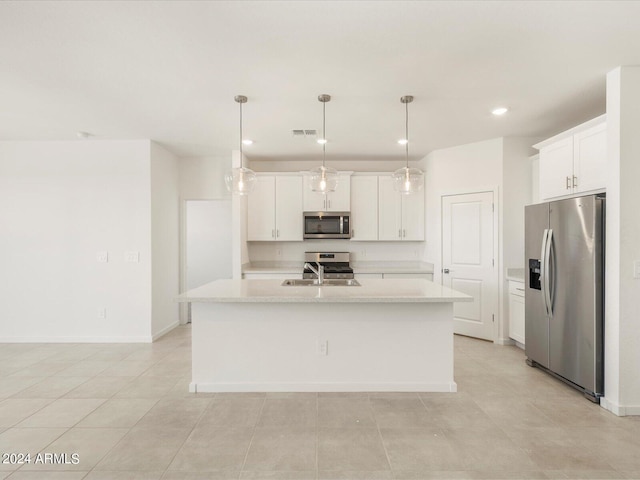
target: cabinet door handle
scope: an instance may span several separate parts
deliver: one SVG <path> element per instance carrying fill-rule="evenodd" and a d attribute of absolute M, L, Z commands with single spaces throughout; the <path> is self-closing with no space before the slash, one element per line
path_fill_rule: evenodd
<path fill-rule="evenodd" d="M 575 176 L 573 176 L 573 187 L 576 188 L 578 186 L 577 181 L 577 177 Z"/>
<path fill-rule="evenodd" d="M 401 233 L 401 229 L 399 229 L 398 233 L 398 237 L 401 238 L 402 237 Z"/>
<path fill-rule="evenodd" d="M 406 237 L 406 231 L 407 230 L 403 229 L 403 237 Z"/>
<path fill-rule="evenodd" d="M 328 208 L 331 208 L 331 201 L 329 199 L 327 200 Z"/>
<path fill-rule="evenodd" d="M 447 268 L 444 268 L 443 271 L 444 274 L 449 274 L 450 272 L 451 271 Z"/>
<path fill-rule="evenodd" d="M 516 287 L 515 289 L 519 291 L 524 291 L 524 288 L 520 288 Z"/>
<path fill-rule="evenodd" d="M 276 230 L 272 229 L 272 238 L 275 238 L 275 231 Z"/>
<path fill-rule="evenodd" d="M 276 238 L 280 237 L 279 236 L 279 229 L 276 229 Z"/>
<path fill-rule="evenodd" d="M 567 176 L 566 179 L 566 189 L 570 189 L 571 187 L 571 180 L 569 176 Z"/>

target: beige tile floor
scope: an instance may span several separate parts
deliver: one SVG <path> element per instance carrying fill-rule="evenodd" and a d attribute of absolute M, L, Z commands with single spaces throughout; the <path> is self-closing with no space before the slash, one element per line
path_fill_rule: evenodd
<path fill-rule="evenodd" d="M 582 398 L 578 393 L 538 370 L 525 366 L 523 351 L 463 337 L 455 337 L 455 375 L 459 390 L 457 394 L 377 393 L 333 394 L 189 394 L 190 354 L 190 327 L 179 327 L 152 345 L 128 344 L 60 344 L 0 345 L 0 452 L 15 453 L 79 453 L 78 465 L 0 464 L 0 480 L 49 479 L 127 480 L 189 479 L 545 479 L 595 479 L 640 478 L 640 417 L 619 418 Z"/>

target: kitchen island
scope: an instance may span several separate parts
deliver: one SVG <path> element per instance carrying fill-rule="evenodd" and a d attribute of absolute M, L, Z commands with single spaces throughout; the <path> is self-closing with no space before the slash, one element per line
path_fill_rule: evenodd
<path fill-rule="evenodd" d="M 340 391 L 455 392 L 457 387 L 453 377 L 453 302 L 472 301 L 471 297 L 426 280 L 406 279 L 382 280 L 360 280 L 361 286 L 282 286 L 282 280 L 218 280 L 179 295 L 178 302 L 192 302 L 192 392 L 305 392 Z"/>

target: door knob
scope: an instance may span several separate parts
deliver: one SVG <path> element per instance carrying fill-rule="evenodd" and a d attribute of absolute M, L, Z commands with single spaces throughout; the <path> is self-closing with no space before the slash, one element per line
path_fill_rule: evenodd
<path fill-rule="evenodd" d="M 444 274 L 449 274 L 450 272 L 451 271 L 447 268 L 444 268 L 443 271 Z"/>

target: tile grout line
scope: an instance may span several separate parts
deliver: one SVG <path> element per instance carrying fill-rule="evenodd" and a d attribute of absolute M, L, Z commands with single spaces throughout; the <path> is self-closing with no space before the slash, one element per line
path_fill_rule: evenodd
<path fill-rule="evenodd" d="M 265 395 L 256 420 L 252 433 L 251 438 L 244 457 L 240 470 L 238 474 L 238 478 L 241 477 L 245 467 L 249 452 L 253 443 L 254 438 L 257 427 L 265 406 L 267 398 L 267 396 Z"/>
<path fill-rule="evenodd" d="M 383 447 L 385 453 L 385 457 L 387 461 L 391 475 L 395 478 L 395 473 L 392 467 L 387 449 L 382 436 L 379 423 L 378 424 L 378 419 L 375 414 L 375 411 L 371 402 L 371 396 L 372 395 L 368 394 L 368 403 L 375 422 L 380 441 Z"/>
<path fill-rule="evenodd" d="M 176 450 L 175 454 L 174 454 L 164 470 L 161 476 L 162 479 L 165 475 L 169 470 L 169 468 L 173 462 L 180 451 L 184 446 L 193 433 L 198 423 L 204 415 L 205 411 L 210 407 L 208 406 L 203 409 L 201 413 L 191 429 L 190 433 L 186 436 L 184 440 L 181 444 Z M 212 404 L 217 400 L 214 396 L 210 404 Z M 160 399 L 155 403 L 153 409 L 156 405 L 160 400 Z M 175 384 L 177 385 L 179 381 Z"/>

